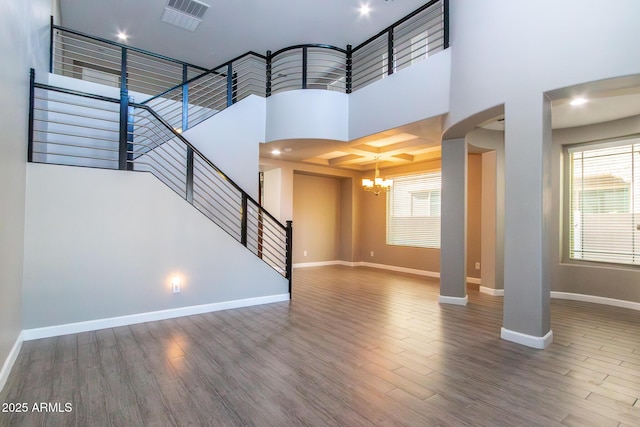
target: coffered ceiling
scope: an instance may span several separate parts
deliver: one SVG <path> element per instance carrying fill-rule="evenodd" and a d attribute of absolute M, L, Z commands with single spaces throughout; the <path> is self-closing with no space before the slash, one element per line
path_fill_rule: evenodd
<path fill-rule="evenodd" d="M 347 142 L 313 139 L 299 139 L 278 141 L 262 144 L 260 148 L 260 157 L 269 158 L 356 170 L 368 170 L 373 168 L 377 158 L 381 167 L 398 166 L 440 157 L 440 142 L 442 123 L 442 117 L 437 117 Z"/>

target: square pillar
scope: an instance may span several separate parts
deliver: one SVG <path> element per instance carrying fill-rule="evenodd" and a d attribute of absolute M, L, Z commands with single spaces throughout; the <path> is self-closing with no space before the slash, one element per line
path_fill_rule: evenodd
<path fill-rule="evenodd" d="M 550 328 L 550 299 L 549 236 L 551 197 L 551 116 L 550 101 L 541 93 L 518 97 L 506 103 L 505 136 L 505 207 L 504 306 L 502 338 L 531 347 L 543 349 L 551 343 L 553 334 Z"/>
<path fill-rule="evenodd" d="M 465 138 L 446 140 L 442 142 L 442 181 L 441 204 L 441 244 L 440 291 L 439 303 L 466 305 L 468 301 L 466 290 L 466 258 L 467 254 L 466 245 L 467 215 L 467 146 Z"/>

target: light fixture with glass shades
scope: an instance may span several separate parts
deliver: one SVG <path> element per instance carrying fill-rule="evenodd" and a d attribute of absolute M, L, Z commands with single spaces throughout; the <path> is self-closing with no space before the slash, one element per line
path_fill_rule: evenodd
<path fill-rule="evenodd" d="M 380 177 L 380 172 L 378 166 L 378 162 L 379 158 L 375 157 L 376 162 L 374 178 L 373 180 L 365 178 L 366 179 L 362 179 L 362 185 L 364 190 L 371 192 L 376 196 L 389 190 L 393 184 L 393 181 L 390 179 L 384 179 Z"/>

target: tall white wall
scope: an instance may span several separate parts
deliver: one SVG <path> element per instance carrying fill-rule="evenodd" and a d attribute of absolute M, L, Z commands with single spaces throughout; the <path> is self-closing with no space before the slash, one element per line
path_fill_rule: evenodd
<path fill-rule="evenodd" d="M 289 91 L 276 94 L 267 99 L 266 122 L 266 141 L 302 138 L 326 139 L 346 141 L 349 139 L 349 96 L 343 93 L 332 91 L 316 89 Z"/>
<path fill-rule="evenodd" d="M 482 1 L 450 0 L 451 87 L 451 107 L 446 124 L 452 125 L 476 113 L 518 97 L 523 93 L 541 94 L 546 91 L 585 82 L 640 73 L 640 55 L 629 54 L 636 50 L 640 34 L 637 17 L 640 13 L 640 2 L 633 0 L 618 0 L 605 2 L 597 0 L 544 0 L 532 1 L 488 0 Z"/>
<path fill-rule="evenodd" d="M 46 75 L 48 59 L 49 18 L 51 14 L 51 0 L 14 1 L 2 1 L 0 17 L 0 56 L 2 63 L 0 67 L 0 121 L 0 144 L 2 151 L 0 158 L 0 376 L 0 390 L 4 384 L 10 363 L 7 359 L 22 329 L 21 297 L 23 272 L 26 155 L 28 118 L 29 68 L 34 67 L 39 75 Z"/>
<path fill-rule="evenodd" d="M 24 296 L 24 329 L 37 328 L 213 303 L 284 294 L 288 293 L 288 281 L 150 174 L 29 163 L 27 171 Z M 174 275 L 182 278 L 182 293 L 172 294 L 170 283 Z"/>
<path fill-rule="evenodd" d="M 427 59 L 410 66 L 360 89 L 349 95 L 349 139 L 351 140 L 421 120 L 446 114 L 449 110 L 451 63 L 451 50 L 445 50 L 432 55 Z"/>

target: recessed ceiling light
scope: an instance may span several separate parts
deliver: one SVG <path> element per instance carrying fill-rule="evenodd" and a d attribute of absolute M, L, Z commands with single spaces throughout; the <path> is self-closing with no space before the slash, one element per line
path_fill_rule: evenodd
<path fill-rule="evenodd" d="M 359 12 L 361 16 L 366 16 L 370 14 L 371 8 L 369 4 L 368 3 L 364 3 L 360 5 Z"/>
<path fill-rule="evenodd" d="M 573 99 L 570 103 L 570 105 L 575 106 L 583 105 L 584 104 L 588 102 L 588 100 L 584 98 L 581 97 Z"/>
<path fill-rule="evenodd" d="M 278 149 L 275 149 L 271 151 L 271 154 L 274 155 L 280 155 L 281 153 L 282 152 Z"/>
<path fill-rule="evenodd" d="M 122 41 L 126 41 L 128 39 L 128 35 L 124 32 L 123 33 L 122 31 L 117 34 L 118 39 Z"/>

